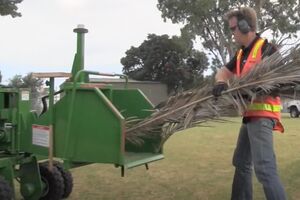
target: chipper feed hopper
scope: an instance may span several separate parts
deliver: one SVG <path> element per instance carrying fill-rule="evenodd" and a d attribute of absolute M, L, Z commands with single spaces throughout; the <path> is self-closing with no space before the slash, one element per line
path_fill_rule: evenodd
<path fill-rule="evenodd" d="M 13 199 L 15 195 L 14 178 L 20 183 L 20 192 L 24 199 L 29 200 L 43 199 L 56 200 L 68 197 L 72 191 L 73 181 L 72 176 L 68 169 L 94 163 L 110 163 L 121 168 L 122 176 L 125 169 L 145 164 L 148 169 L 147 163 L 162 159 L 162 151 L 154 153 L 149 142 L 145 141 L 144 145 L 133 150 L 125 144 L 126 130 L 125 123 L 127 118 L 136 117 L 142 119 L 150 115 L 154 107 L 139 89 L 115 89 L 109 84 L 89 83 L 89 75 L 121 76 L 127 84 L 127 76 L 115 74 L 104 74 L 97 72 L 84 70 L 84 37 L 88 30 L 81 26 L 73 30 L 77 35 L 77 50 L 73 64 L 72 73 L 32 73 L 36 78 L 46 78 L 49 89 L 49 95 L 43 97 L 44 107 L 42 113 L 38 115 L 35 111 L 31 111 L 30 91 L 26 89 L 18 89 L 0 85 L 0 200 Z M 66 81 L 60 87 L 60 91 L 54 92 L 54 80 L 58 77 L 67 77 Z M 57 95 L 61 96 L 58 101 L 54 101 Z M 156 143 L 161 141 L 150 141 Z"/>

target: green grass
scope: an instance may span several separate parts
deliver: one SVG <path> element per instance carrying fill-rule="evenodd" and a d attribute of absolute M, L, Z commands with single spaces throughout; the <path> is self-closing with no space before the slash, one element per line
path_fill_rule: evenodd
<path fill-rule="evenodd" d="M 125 171 L 125 177 L 120 177 L 120 169 L 116 168 L 112 165 L 96 164 L 70 170 L 72 171 L 74 179 L 74 186 L 73 191 L 69 199 L 74 200 L 101 200 L 99 199 L 111 200 L 119 199 L 138 200 L 142 199 L 153 200 L 219 200 L 230 199 L 231 186 L 233 174 L 233 168 L 231 163 L 241 119 L 239 118 L 229 118 L 234 122 L 230 123 L 209 123 L 212 127 L 202 127 L 190 129 L 182 132 L 177 133 L 168 140 L 164 147 L 165 160 L 160 161 L 149 164 L 150 169 L 148 172 L 143 166 Z M 300 119 L 291 119 L 284 116 L 283 121 L 286 128 L 286 134 L 275 133 L 274 139 L 280 176 L 288 194 L 288 199 L 292 200 L 296 200 L 300 199 L 300 154 Z M 254 175 L 254 200 L 260 200 L 265 199 L 262 189 Z"/>

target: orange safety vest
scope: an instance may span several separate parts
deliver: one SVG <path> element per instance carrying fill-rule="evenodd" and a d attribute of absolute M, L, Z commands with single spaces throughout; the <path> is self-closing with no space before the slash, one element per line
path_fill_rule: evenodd
<path fill-rule="evenodd" d="M 284 132 L 284 128 L 280 122 L 281 118 L 281 104 L 280 97 L 265 96 L 260 99 L 255 99 L 252 103 L 248 105 L 247 111 L 242 115 L 245 117 L 264 117 L 276 119 L 277 123 L 274 128 L 273 130 L 277 130 L 283 133 Z M 235 74 L 239 77 L 240 77 L 246 74 L 250 69 L 261 61 L 262 57 L 262 47 L 265 41 L 264 39 L 260 38 L 259 38 L 254 45 L 247 59 L 242 71 L 241 70 L 241 59 L 243 52 L 242 48 L 239 50 L 237 55 L 236 66 Z"/>

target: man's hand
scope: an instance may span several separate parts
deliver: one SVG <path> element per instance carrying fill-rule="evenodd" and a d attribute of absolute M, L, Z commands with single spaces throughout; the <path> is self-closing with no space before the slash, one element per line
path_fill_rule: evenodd
<path fill-rule="evenodd" d="M 222 92 L 227 90 L 228 88 L 228 87 L 227 83 L 223 82 L 217 82 L 215 86 L 213 87 L 212 94 L 216 97 L 217 97 L 221 96 Z"/>

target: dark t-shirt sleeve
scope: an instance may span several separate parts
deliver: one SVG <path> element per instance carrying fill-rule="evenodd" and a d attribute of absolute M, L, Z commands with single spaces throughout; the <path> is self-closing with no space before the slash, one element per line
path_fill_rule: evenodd
<path fill-rule="evenodd" d="M 235 56 L 231 58 L 231 59 L 225 66 L 229 71 L 233 72 L 236 66 L 237 54 L 235 54 Z"/>
<path fill-rule="evenodd" d="M 262 47 L 262 53 L 263 51 L 262 55 L 263 53 L 262 58 L 263 58 L 267 57 L 271 55 L 277 51 L 278 51 L 278 49 L 274 44 L 270 43 L 265 43 Z"/>

